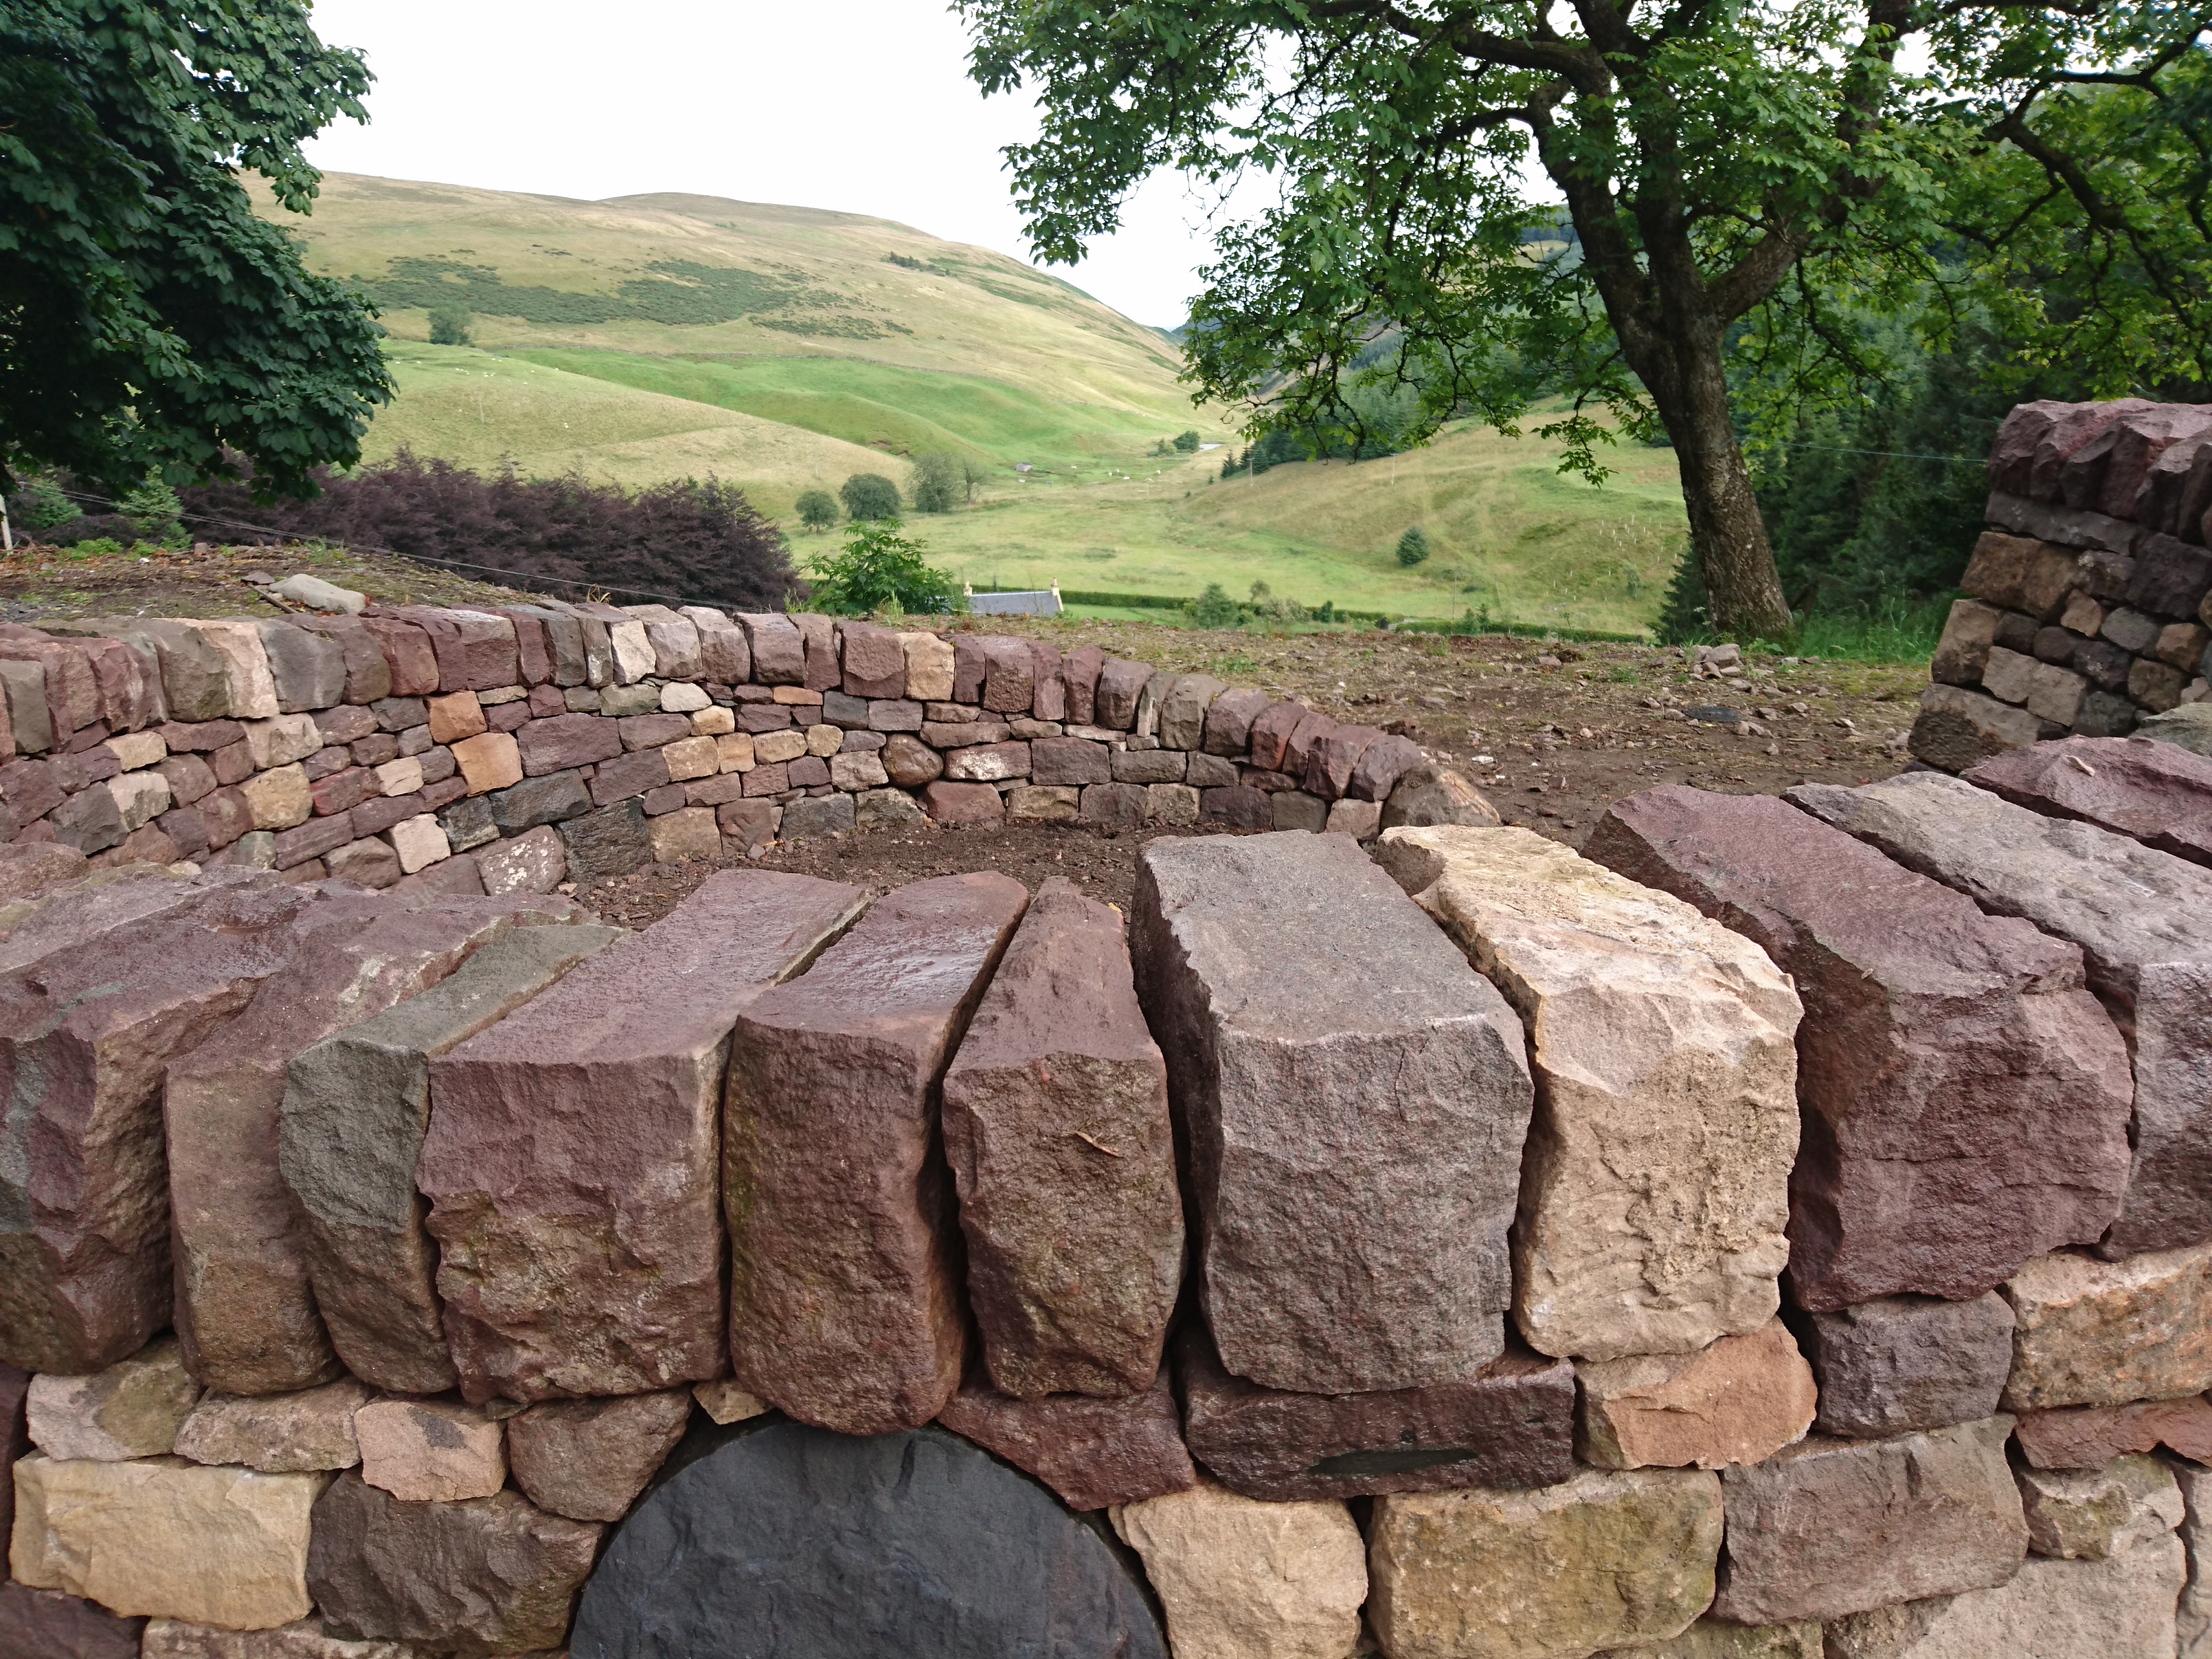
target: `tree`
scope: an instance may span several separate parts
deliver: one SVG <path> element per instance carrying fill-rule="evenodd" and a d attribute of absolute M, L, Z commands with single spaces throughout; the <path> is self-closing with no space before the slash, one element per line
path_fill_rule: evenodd
<path fill-rule="evenodd" d="M 896 519 L 902 504 L 897 487 L 889 477 L 872 473 L 852 475 L 838 491 L 849 517 L 855 520 Z"/>
<path fill-rule="evenodd" d="M 879 518 L 855 523 L 842 551 L 821 561 L 814 571 L 810 603 L 821 612 L 866 617 L 884 607 L 908 614 L 944 614 L 954 609 L 955 589 L 950 576 L 924 562 L 922 547 L 898 534 L 902 527 L 896 518 Z"/>
<path fill-rule="evenodd" d="M 1431 545 L 1424 531 L 1418 526 L 1407 527 L 1395 545 L 1395 559 L 1401 567 L 1411 568 L 1420 564 L 1431 556 Z"/>
<path fill-rule="evenodd" d="M 457 306 L 441 306 L 428 312 L 429 338 L 432 344 L 465 346 L 472 343 L 470 325 L 470 312 Z"/>
<path fill-rule="evenodd" d="M 965 475 L 959 459 L 945 452 L 927 452 L 915 459 L 912 498 L 917 510 L 927 513 L 948 513 L 965 497 Z"/>
<path fill-rule="evenodd" d="M 1790 623 L 1741 442 L 1727 371 L 1732 349 L 1765 356 L 1793 398 L 1840 396 L 1884 367 L 1843 313 L 1896 313 L 1945 283 L 1938 253 L 1963 241 L 1985 250 L 1961 275 L 1981 293 L 2008 280 L 1995 248 L 2036 241 L 2039 224 L 2066 220 L 2093 268 L 2136 261 L 2150 277 L 2145 310 L 2180 327 L 2212 328 L 2199 280 L 2207 222 L 2206 16 L 2201 9 L 1985 0 L 1839 0 L 1833 6 L 1723 5 L 1714 0 L 960 0 L 974 37 L 971 73 L 989 91 L 1030 88 L 1044 116 L 1038 140 L 1007 151 L 1030 239 L 1041 257 L 1066 263 L 1118 223 L 1121 203 L 1156 167 L 1178 166 L 1218 184 L 1251 167 L 1275 174 L 1280 201 L 1250 224 L 1224 227 L 1188 335 L 1189 377 L 1205 395 L 1251 399 L 1272 422 L 1360 434 L 1346 386 L 1379 382 L 1417 388 L 1416 441 L 1462 410 L 1512 434 L 1540 395 L 1565 394 L 1570 412 L 1539 428 L 1567 442 L 1567 465 L 1597 481 L 1601 409 L 1632 439 L 1665 432 L 1676 451 L 1696 559 L 1721 630 L 1779 635 Z M 2124 130 L 2166 134 L 2156 189 L 2099 182 L 2102 143 L 2091 112 Z M 1523 183 L 1532 161 L 1565 203 L 1540 202 Z M 1396 349 L 1363 371 L 1361 356 L 1395 332 Z M 1917 76 L 1899 68 L 1906 45 L 1935 66 Z"/>
<path fill-rule="evenodd" d="M 805 491 L 796 499 L 795 508 L 801 520 L 808 530 L 818 532 L 828 530 L 836 523 L 840 514 L 837 499 L 827 491 L 817 489 Z"/>
<path fill-rule="evenodd" d="M 1203 441 L 1201 434 L 1197 429 L 1187 429 L 1172 439 L 1172 444 L 1175 450 L 1186 454 L 1197 453 Z"/>
<path fill-rule="evenodd" d="M 173 482 L 221 474 L 226 449 L 246 456 L 266 491 L 305 489 L 317 465 L 354 465 L 372 410 L 392 394 L 369 304 L 340 283 L 308 274 L 287 230 L 255 215 L 240 174 L 259 174 L 284 210 L 307 214 L 320 181 L 301 145 L 341 113 L 361 120 L 369 76 L 358 54 L 323 46 L 301 0 L 11 0 L 0 14 L 0 486 L 22 469 L 51 465 L 106 491 L 129 491 L 158 469 Z"/>
<path fill-rule="evenodd" d="M 1193 624 L 1200 628 L 1212 629 L 1236 628 L 1242 617 L 1242 609 L 1226 593 L 1222 585 L 1216 581 L 1207 585 L 1198 599 L 1187 604 L 1186 613 Z"/>

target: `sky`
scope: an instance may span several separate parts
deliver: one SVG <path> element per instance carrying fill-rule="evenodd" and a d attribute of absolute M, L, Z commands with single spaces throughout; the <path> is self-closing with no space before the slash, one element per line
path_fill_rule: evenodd
<path fill-rule="evenodd" d="M 986 99 L 965 72 L 966 36 L 957 18 L 933 0 L 623 0 L 617 4 L 543 0 L 318 0 L 313 17 L 325 42 L 362 49 L 376 79 L 366 127 L 341 119 L 309 146 L 322 169 L 591 199 L 648 191 L 683 191 L 879 216 L 941 237 L 1028 258 L 1000 149 L 1035 136 L 1034 108 L 1018 95 Z M 1167 327 L 1182 323 L 1210 249 L 1206 200 L 1164 174 L 1137 192 L 1118 234 L 1093 246 L 1082 264 L 1054 271 L 1140 323 Z"/>

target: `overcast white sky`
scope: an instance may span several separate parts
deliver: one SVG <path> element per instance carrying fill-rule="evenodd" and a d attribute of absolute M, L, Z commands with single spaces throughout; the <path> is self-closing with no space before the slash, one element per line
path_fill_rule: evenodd
<path fill-rule="evenodd" d="M 675 190 L 881 216 L 943 237 L 1028 258 L 999 149 L 1033 135 L 1034 115 L 1021 98 L 985 98 L 965 74 L 966 37 L 957 19 L 935 0 L 624 0 L 612 5 L 571 0 L 319 0 L 313 19 L 325 41 L 363 49 L 376 78 L 368 127 L 341 120 L 310 147 L 323 168 L 585 198 Z M 1065 276 L 1136 320 L 1162 326 L 1180 324 L 1209 250 L 1202 204 L 1170 177 L 1141 190 L 1121 231 Z"/>

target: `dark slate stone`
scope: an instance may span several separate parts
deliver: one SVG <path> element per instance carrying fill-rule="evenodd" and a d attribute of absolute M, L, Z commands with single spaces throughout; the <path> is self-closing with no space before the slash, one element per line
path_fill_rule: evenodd
<path fill-rule="evenodd" d="M 489 797 L 469 797 L 447 808 L 439 817 L 453 852 L 459 854 L 499 839 L 500 831 L 495 821 Z"/>
<path fill-rule="evenodd" d="M 567 770 L 532 778 L 483 798 L 489 801 L 492 822 L 502 836 L 516 836 L 532 828 L 582 816 L 592 810 L 592 802 L 579 770 Z"/>
<path fill-rule="evenodd" d="M 779 1420 L 747 1433 L 741 1427 L 696 1437 L 671 1459 L 676 1469 L 623 1522 L 586 1586 L 569 1644 L 574 1659 L 662 1659 L 665 1655 L 725 1653 L 740 1632 L 748 1659 L 848 1659 L 856 1655 L 899 1654 L 902 1659 L 973 1659 L 981 1655 L 1049 1654 L 1059 1659 L 1166 1659 L 1167 1649 L 1137 1568 L 1103 1530 L 1073 1516 L 1044 1488 L 963 1441 L 933 1428 L 856 1438 Z"/>
<path fill-rule="evenodd" d="M 653 860 L 641 806 L 635 798 L 563 822 L 557 827 L 565 846 L 570 879 L 581 883 L 608 876 L 627 874 Z"/>

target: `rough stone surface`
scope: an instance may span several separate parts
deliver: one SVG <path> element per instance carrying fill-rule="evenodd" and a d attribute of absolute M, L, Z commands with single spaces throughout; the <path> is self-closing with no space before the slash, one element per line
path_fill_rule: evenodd
<path fill-rule="evenodd" d="M 2212 1020 L 2212 940 L 2196 919 L 2212 912 L 2212 872 L 2091 824 L 2047 818 L 1959 780 L 1917 773 L 1856 790 L 1806 784 L 1789 792 L 1791 801 L 1963 893 L 1995 915 L 2021 918 L 2081 948 L 2090 987 L 2129 1024 L 2134 1067 L 2133 1163 L 2123 1208 L 2103 1242 L 2113 1255 L 2166 1249 L 2212 1237 L 2212 1043 L 2203 1035 Z"/>
<path fill-rule="evenodd" d="M 717 1425 L 726 1425 L 762 1415 L 773 1408 L 729 1378 L 695 1384 L 690 1393 L 695 1400 Z"/>
<path fill-rule="evenodd" d="M 161 1073 L 171 1057 L 210 1036 L 249 1001 L 258 982 L 283 966 L 297 939 L 294 921 L 316 895 L 243 872 L 204 884 L 80 890 L 48 903 L 0 949 L 36 965 L 0 976 L 0 1096 L 10 1103 L 0 1131 L 0 1358 L 28 1370 L 80 1373 L 98 1370 L 139 1349 L 171 1317 L 167 1201 L 160 1104 Z M 140 921 L 127 927 L 102 927 L 101 918 L 126 915 L 137 894 L 147 897 Z M 70 948 L 26 958 L 21 952 L 64 940 Z"/>
<path fill-rule="evenodd" d="M 1807 1440 L 1758 1465 L 1730 1468 L 1723 1475 L 1730 1553 L 1713 1611 L 1738 1623 L 1759 1624 L 1838 1617 L 1894 1603 L 1994 1586 L 2010 1577 L 2026 1554 L 2027 1533 L 2019 1492 L 2003 1452 L 2012 1419 L 2001 1415 L 1978 1422 L 1879 1441 Z"/>
<path fill-rule="evenodd" d="M 2110 1406 L 2197 1395 L 2212 1387 L 2212 1244 L 2101 1262 L 2071 1254 L 2051 1255 L 2027 1263 L 2002 1288 L 2016 1317 L 2012 1366 L 2002 1399 L 2007 1410 L 2030 1411 L 2077 1405 Z"/>
<path fill-rule="evenodd" d="M 339 1367 L 314 1304 L 289 1194 L 279 1170 L 279 1127 L 289 1063 L 307 1046 L 430 987 L 520 921 L 551 921 L 574 909 L 564 900 L 454 900 L 428 907 L 362 914 L 352 904 L 307 929 L 286 970 L 263 985 L 248 1007 L 220 1033 L 167 1068 L 164 1093 L 178 1324 L 188 1364 L 202 1383 L 228 1393 L 257 1395 L 292 1391 L 335 1379 Z"/>
<path fill-rule="evenodd" d="M 434 1284 L 437 1254 L 424 1225 L 414 1174 L 430 1117 L 429 1061 L 511 1012 L 622 933 L 619 930 L 585 927 L 518 928 L 486 945 L 432 989 L 308 1048 L 290 1064 L 279 1124 L 278 1168 L 299 1218 L 299 1238 L 317 1304 L 337 1351 L 350 1371 L 380 1388 L 429 1395 L 456 1386 Z"/>
<path fill-rule="evenodd" d="M 175 1454 L 199 1463 L 239 1465 L 270 1474 L 343 1469 L 358 1464 L 361 1454 L 353 1425 L 354 1414 L 371 1398 L 366 1387 L 350 1377 L 296 1393 L 256 1397 L 208 1394 L 194 1407 L 175 1435 Z"/>
<path fill-rule="evenodd" d="M 151 1620 L 145 1628 L 143 1648 L 131 1650 L 142 1659 L 422 1659 L 423 1650 L 413 1644 L 380 1641 L 356 1641 L 327 1634 L 322 1620 L 313 1617 L 269 1631 L 240 1632 L 167 1620 Z"/>
<path fill-rule="evenodd" d="M 966 1332 L 951 1179 L 938 1139 L 935 1104 L 945 1066 L 1028 901 L 1020 883 L 994 872 L 914 882 L 882 897 L 804 976 L 758 996 L 740 1014 L 728 1071 L 721 1182 L 732 1243 L 730 1352 L 738 1380 L 796 1419 L 849 1434 L 878 1434 L 927 1422 L 954 1393 L 962 1374 Z"/>
<path fill-rule="evenodd" d="M 471 1656 L 549 1650 L 562 1647 L 578 1593 L 591 1570 L 603 1527 L 545 1514 L 512 1491 L 465 1502 L 411 1504 L 393 1498 L 349 1470 L 315 1504 L 307 1581 L 326 1621 L 358 1637 L 431 1643 L 439 1651 Z"/>
<path fill-rule="evenodd" d="M 531 1401 L 564 1395 L 635 1393 L 713 1377 L 720 1372 L 722 1242 L 716 1197 L 720 1085 L 733 1022 L 748 1002 L 805 965 L 859 908 L 857 890 L 813 878 L 754 871 L 714 874 L 661 922 L 594 957 L 523 1008 L 430 1062 L 433 1111 L 415 1179 L 432 1206 L 428 1225 L 441 1248 L 438 1277 L 449 1344 L 466 1398 Z M 607 1101 L 621 1101 L 627 1132 L 618 1141 L 604 1133 Z"/>
<path fill-rule="evenodd" d="M 1043 1489 L 951 1436 L 929 1430 L 864 1439 L 840 1437 L 787 1422 L 757 1430 L 718 1431 L 684 1447 L 678 1471 L 659 1483 L 615 1537 L 585 1593 L 570 1647 L 577 1656 L 722 1652 L 732 1631 L 774 1631 L 778 1653 L 899 1655 L 904 1659 L 973 1659 L 975 1655 L 1048 1653 L 1071 1659 L 1164 1659 L 1167 1651 L 1136 1573 L 1091 1528 L 1069 1516 Z"/>
<path fill-rule="evenodd" d="M 1164 1610 L 1174 1654 L 1218 1659 L 1347 1659 L 1358 1641 L 1369 1578 L 1362 1538 L 1343 1504 L 1333 1501 L 1265 1504 L 1207 1484 L 1112 1510 L 1115 1530 L 1139 1553 Z"/>
<path fill-rule="evenodd" d="M 354 1430 L 361 1455 L 361 1475 L 369 1484 L 410 1503 L 446 1502 L 489 1497 L 504 1486 L 507 1472 L 501 1425 L 470 1407 L 447 1400 L 386 1399 L 362 1407 L 355 1413 Z"/>
<path fill-rule="evenodd" d="M 2203 1457 L 2173 1460 L 2172 1465 L 2185 1503 L 2185 1517 L 2179 1530 L 2185 1553 L 2188 1577 L 2180 1594 L 2177 1612 L 2177 1647 L 2179 1659 L 2204 1659 L 2212 1655 L 2212 1473 Z"/>
<path fill-rule="evenodd" d="M 319 1474 L 264 1474 L 240 1468 L 205 1467 L 173 1459 L 114 1462 L 58 1460 L 33 1455 L 15 1465 L 16 1512 L 9 1558 L 12 1577 L 25 1585 L 82 1596 L 124 1616 L 152 1615 L 239 1629 L 269 1628 L 302 1619 L 312 1607 L 305 1580 L 312 1509 L 328 1477 Z"/>
<path fill-rule="evenodd" d="M 1577 1450 L 1584 1461 L 1601 1468 L 1693 1467 L 1711 1469 L 1759 1462 L 1802 1438 L 1814 1422 L 1816 1395 L 1813 1373 L 1778 1318 L 1755 1333 L 1723 1337 L 1696 1354 L 1643 1356 L 1583 1363 L 1576 1368 L 1581 1402 Z"/>
<path fill-rule="evenodd" d="M 2030 1559 L 2007 1583 L 1948 1598 L 1890 1607 L 1831 1623 L 1825 1632 L 1828 1659 L 1993 1659 L 1994 1656 L 2033 1656 L 2033 1659 L 2166 1659 L 2175 1652 L 2174 1601 L 2183 1588 L 2185 1559 L 2181 1543 L 2170 1537 L 2100 1562 Z"/>
<path fill-rule="evenodd" d="M 1881 1437 L 1989 1418 L 1996 1410 L 2011 1364 L 2014 1314 L 2002 1296 L 1993 1291 L 1972 1299 L 1954 1302 L 1919 1296 L 1892 1297 L 1806 1316 L 1801 1340 L 1819 1387 L 1818 1428 L 1825 1435 L 1846 1437 Z"/>
<path fill-rule="evenodd" d="M 1164 1370 L 1150 1388 L 1126 1398 L 1109 1400 L 1069 1393 L 1022 1400 L 997 1391 L 978 1378 L 961 1389 L 939 1414 L 939 1424 L 1014 1464 L 1054 1489 L 1073 1510 L 1091 1510 L 1187 1490 L 1199 1480 L 1184 1443 L 1175 1397 Z"/>
<path fill-rule="evenodd" d="M 1475 1486 L 1533 1487 L 1555 1484 L 1571 1476 L 1575 1382 L 1572 1367 L 1516 1349 L 1464 1379 L 1406 1389 L 1324 1395 L 1265 1389 L 1225 1372 L 1206 1333 L 1194 1326 L 1176 1345 L 1192 1454 L 1226 1486 L 1249 1497 L 1278 1502 Z"/>
<path fill-rule="evenodd" d="M 0 1362 L 0 1538 L 4 1538 L 12 1528 L 14 1509 L 12 1468 L 16 1459 L 30 1449 L 26 1419 L 26 1401 L 31 1375 Z"/>
<path fill-rule="evenodd" d="M 2095 1470 L 2046 1471 L 2030 1468 L 2019 1472 L 2031 1552 L 2040 1556 L 2069 1559 L 2104 1559 L 2172 1534 L 2185 1518 L 2184 1500 L 2173 1472 L 2155 1457 L 2128 1455 Z"/>
<path fill-rule="evenodd" d="M 1759 1330 L 1778 1308 L 1778 1277 L 1788 1259 L 1789 1176 L 1798 1143 L 1795 1037 L 1802 1010 L 1788 981 L 1756 945 L 1668 895 L 1642 887 L 1530 830 L 1431 828 L 1391 830 L 1375 856 L 1504 992 L 1530 1033 L 1536 1093 L 1514 1238 L 1516 1318 L 1523 1338 L 1541 1352 L 1595 1359 L 1699 1351 L 1720 1337 Z"/>
<path fill-rule="evenodd" d="M 1021 1397 L 1069 1392 L 1117 1396 L 1144 1389 L 1157 1372 L 1182 1273 L 1183 1231 L 1164 1061 L 1136 999 L 1121 915 L 1055 878 L 1041 886 L 979 1004 L 943 1085 L 943 1135 L 967 1243 L 969 1298 L 981 1331 L 985 1360 L 998 1389 Z"/>
<path fill-rule="evenodd" d="M 631 872 L 650 861 L 650 850 L 641 810 L 635 800 L 628 800 L 562 822 L 557 828 L 563 842 L 571 879 L 582 883 Z"/>
<path fill-rule="evenodd" d="M 1380 822 L 1382 830 L 1455 825 L 1474 828 L 1494 828 L 1502 823 L 1498 814 L 1476 787 L 1456 771 L 1446 767 L 1425 763 L 1410 768 L 1397 779 L 1388 794 Z"/>
<path fill-rule="evenodd" d="M 539 825 L 514 838 L 486 847 L 476 856 L 480 881 L 485 894 L 494 896 L 517 893 L 544 894 L 553 891 L 568 873 L 567 854 L 558 833 L 550 826 Z"/>
<path fill-rule="evenodd" d="M 1370 1532 L 1374 1591 L 1368 1616 L 1391 1659 L 1561 1659 L 1680 1634 L 1711 1601 L 1723 1526 L 1719 1480 L 1703 1471 L 1585 1472 L 1563 1484 L 1528 1494 L 1485 1490 L 1390 1497 L 1377 1499 Z"/>
<path fill-rule="evenodd" d="M 1906 1291 L 1963 1299 L 1990 1291 L 2033 1255 L 2100 1237 L 2116 1208 L 2128 1159 L 2126 1048 L 2081 980 L 2077 951 L 2018 921 L 1985 916 L 1973 903 L 1770 797 L 1729 796 L 1669 786 L 1616 802 L 1589 836 L 1585 854 L 1632 879 L 1673 893 L 1751 939 L 1793 978 L 1807 1013 L 1799 1034 L 1800 1152 L 1791 1177 L 1790 1278 L 1799 1305 L 1822 1311 Z"/>
<path fill-rule="evenodd" d="M 1512 1290 L 1505 1247 L 1532 1096 L 1519 1019 L 1409 899 L 1346 838 L 1283 835 L 1155 840 L 1141 854 L 1132 938 L 1140 995 L 1169 1065 L 1170 1092 L 1184 1129 L 1200 1252 L 1199 1297 L 1227 1370 L 1267 1386 L 1322 1393 L 1409 1388 L 1465 1377 L 1504 1352 L 1503 1310 Z"/>
<path fill-rule="evenodd" d="M 119 1618 L 89 1601 L 55 1591 L 38 1590 L 9 1580 L 0 1580 L 0 1659 L 140 1659 L 144 1620 Z"/>
<path fill-rule="evenodd" d="M 2083 821 L 2198 864 L 2212 864 L 2212 761 L 2152 738 L 2071 738 L 2016 750 L 1978 766 L 1966 775 L 1967 781 L 2045 816 Z"/>
<path fill-rule="evenodd" d="M 28 1439 L 49 1457 L 113 1462 L 169 1455 L 174 1449 L 179 1431 L 199 1396 L 199 1389 L 185 1369 L 178 1343 L 163 1338 L 130 1358 L 89 1376 L 45 1374 L 30 1378 L 25 1405 Z"/>
<path fill-rule="evenodd" d="M 1961 771 L 2018 747 L 2036 742 L 2041 732 L 2040 720 L 2028 711 L 1961 686 L 1939 684 L 1924 688 L 1907 744 L 1913 757 L 1947 771 Z"/>
<path fill-rule="evenodd" d="M 1667 1641 L 1634 1644 L 1609 1650 L 1613 1659 L 1824 1659 L 1823 1629 L 1818 1622 L 1797 1621 L 1767 1626 L 1747 1626 L 1709 1618 L 1699 1620 L 1678 1636 Z"/>
<path fill-rule="evenodd" d="M 2136 1402 L 2119 1407 L 2084 1407 L 2023 1413 L 2015 1427 L 2015 1441 L 2028 1463 L 2037 1468 L 2096 1469 L 2121 1455 L 2166 1448 L 2182 1457 L 2212 1463 L 2212 1402 L 2197 1395 L 2178 1400 Z"/>
<path fill-rule="evenodd" d="M 539 1508 L 578 1520 L 620 1521 L 683 1436 L 693 1402 L 690 1392 L 682 1389 L 619 1397 L 547 1401 L 529 1407 L 506 1422 L 507 1457 L 517 1485 Z"/>

